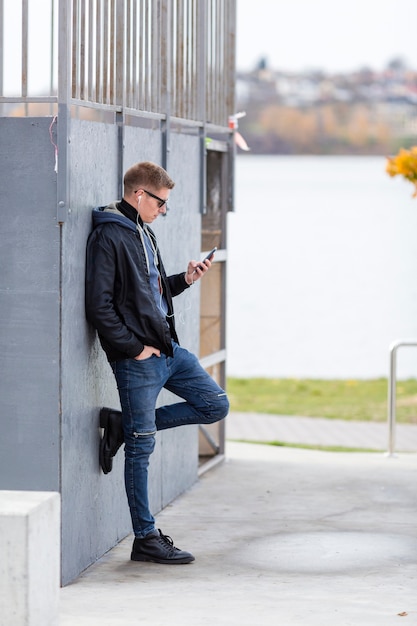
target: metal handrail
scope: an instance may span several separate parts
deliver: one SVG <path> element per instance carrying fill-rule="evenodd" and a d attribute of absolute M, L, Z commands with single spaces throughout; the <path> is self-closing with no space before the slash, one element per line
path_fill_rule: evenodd
<path fill-rule="evenodd" d="M 396 370 L 397 360 L 396 362 L 397 351 L 399 347 L 408 346 L 417 346 L 417 340 L 397 340 L 391 344 L 389 349 L 390 355 L 389 381 L 388 386 L 388 428 L 389 432 L 388 437 L 388 447 L 387 456 L 391 457 L 395 456 L 395 437 L 396 415 Z"/>

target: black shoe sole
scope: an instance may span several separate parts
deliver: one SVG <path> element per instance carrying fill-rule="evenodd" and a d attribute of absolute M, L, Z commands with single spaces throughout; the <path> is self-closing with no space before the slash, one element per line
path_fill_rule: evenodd
<path fill-rule="evenodd" d="M 104 450 L 106 441 L 105 432 L 100 441 L 99 450 L 99 463 L 102 470 L 105 475 L 112 471 L 112 458 L 105 457 Z M 105 408 L 100 409 L 99 422 L 100 428 L 107 429 L 109 416 L 111 409 Z"/>
<path fill-rule="evenodd" d="M 99 463 L 102 470 L 104 474 L 107 474 L 112 471 L 113 461 L 112 463 L 112 458 L 107 457 L 104 453 L 105 443 L 105 437 L 103 437 L 100 442 L 99 449 Z"/>
<path fill-rule="evenodd" d="M 151 562 L 161 564 L 175 565 L 176 564 L 188 564 L 194 561 L 196 559 L 193 557 L 186 557 L 179 559 L 159 559 L 148 556 L 147 555 L 134 553 L 132 551 L 131 558 L 132 561 Z"/>

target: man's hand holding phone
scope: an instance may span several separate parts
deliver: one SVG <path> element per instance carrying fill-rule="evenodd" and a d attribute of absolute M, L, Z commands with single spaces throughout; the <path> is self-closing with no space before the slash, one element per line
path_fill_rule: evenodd
<path fill-rule="evenodd" d="M 190 261 L 188 265 L 187 270 L 185 277 L 187 284 L 191 285 L 203 276 L 204 273 L 210 269 L 211 265 L 211 261 L 218 247 L 214 247 L 206 256 L 203 260 L 199 262 L 195 261 Z"/>

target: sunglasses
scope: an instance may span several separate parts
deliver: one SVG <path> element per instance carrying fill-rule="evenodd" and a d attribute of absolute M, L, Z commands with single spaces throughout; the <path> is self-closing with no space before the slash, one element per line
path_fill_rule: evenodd
<path fill-rule="evenodd" d="M 165 200 L 150 192 L 144 189 L 142 190 L 149 196 L 157 200 L 158 202 L 158 207 L 160 210 L 163 206 L 167 204 L 168 200 L 168 199 Z M 133 193 L 137 193 L 138 190 L 137 190 Z"/>

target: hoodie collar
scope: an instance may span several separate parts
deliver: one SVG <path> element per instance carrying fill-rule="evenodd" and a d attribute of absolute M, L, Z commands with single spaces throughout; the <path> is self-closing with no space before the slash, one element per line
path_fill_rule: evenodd
<path fill-rule="evenodd" d="M 126 217 L 132 221 L 136 224 L 140 224 L 141 227 L 143 227 L 143 222 L 139 214 L 135 208 L 123 198 L 117 205 L 118 210 Z"/>

